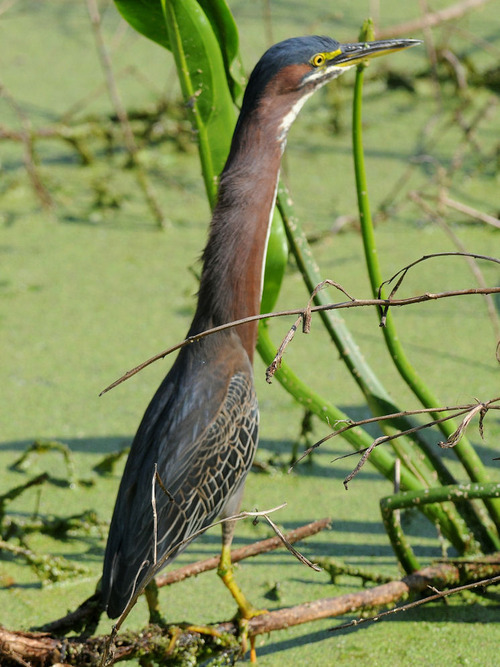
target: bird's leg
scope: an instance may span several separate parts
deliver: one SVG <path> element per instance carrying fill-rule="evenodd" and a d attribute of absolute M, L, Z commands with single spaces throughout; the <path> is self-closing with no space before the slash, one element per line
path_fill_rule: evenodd
<path fill-rule="evenodd" d="M 236 582 L 233 572 L 233 566 L 231 560 L 231 545 L 235 527 L 235 521 L 229 521 L 222 524 L 222 543 L 221 556 L 217 572 L 225 585 L 228 589 L 238 605 L 238 614 L 240 621 L 242 648 L 243 652 L 247 651 L 248 631 L 248 620 L 260 614 L 266 613 L 266 610 L 257 610 L 247 599 Z M 250 661 L 253 663 L 257 661 L 255 647 L 255 637 L 250 637 Z"/>
<path fill-rule="evenodd" d="M 161 614 L 160 609 L 158 591 L 158 587 L 154 578 L 147 584 L 144 591 L 149 611 L 149 622 L 152 624 L 156 624 L 162 626 L 166 625 L 166 621 Z"/>

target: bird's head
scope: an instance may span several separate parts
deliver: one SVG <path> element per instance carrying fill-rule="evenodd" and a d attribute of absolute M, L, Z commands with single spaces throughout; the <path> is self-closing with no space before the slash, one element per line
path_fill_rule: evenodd
<path fill-rule="evenodd" d="M 246 119 L 254 111 L 261 106 L 273 112 L 274 117 L 281 117 L 281 134 L 283 139 L 305 100 L 317 89 L 358 63 L 419 44 L 419 40 L 401 39 L 342 44 L 331 38 L 319 36 L 308 36 L 288 39 L 274 45 L 265 52 L 251 74 L 245 93 L 240 117 Z"/>

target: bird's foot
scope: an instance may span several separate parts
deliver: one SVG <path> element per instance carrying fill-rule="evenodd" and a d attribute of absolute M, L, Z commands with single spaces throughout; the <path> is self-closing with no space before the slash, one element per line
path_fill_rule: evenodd
<path fill-rule="evenodd" d="M 250 653 L 250 662 L 254 664 L 257 663 L 257 654 L 255 646 L 256 639 L 256 635 L 249 635 L 249 619 L 258 615 L 266 613 L 265 609 L 261 611 L 259 610 L 253 609 L 253 614 L 250 618 L 245 618 L 240 615 L 240 610 L 237 615 L 239 630 L 239 636 L 242 654 L 245 655 L 249 649 Z"/>

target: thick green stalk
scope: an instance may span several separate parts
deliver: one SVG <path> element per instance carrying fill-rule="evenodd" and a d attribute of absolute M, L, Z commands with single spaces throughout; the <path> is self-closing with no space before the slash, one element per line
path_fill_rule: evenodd
<path fill-rule="evenodd" d="M 359 348 L 338 311 L 320 311 L 319 316 L 352 376 L 362 391 L 374 416 L 400 412 L 400 408 L 394 402 L 364 358 Z M 420 486 L 434 486 L 436 473 L 441 484 L 454 485 L 456 481 L 436 452 L 436 447 L 425 440 L 425 436 L 418 433 L 410 440 L 400 439 L 391 442 L 392 447 L 403 463 L 420 481 Z M 285 187 L 280 183 L 277 204 L 284 224 L 289 246 L 309 292 L 312 293 L 316 286 L 322 282 L 322 276 L 312 254 L 309 244 L 298 219 L 294 214 L 290 196 Z M 465 501 L 459 508 L 469 527 L 464 533 L 464 540 L 467 530 L 473 529 L 475 536 L 485 551 L 490 551 L 494 543 L 492 536 L 483 526 L 472 507 Z M 394 428 L 403 431 L 411 428 L 416 424 L 408 418 L 402 417 L 388 424 L 384 421 L 381 426 L 384 432 L 392 432 Z M 317 293 L 314 299 L 315 305 L 325 305 L 332 302 L 326 289 Z M 463 522 L 454 506 L 449 506 L 449 520 L 456 522 L 456 526 L 462 526 Z M 418 454 L 413 446 L 414 441 L 422 451 Z"/>
<path fill-rule="evenodd" d="M 489 498 L 500 498 L 500 483 L 484 484 L 452 485 L 432 488 L 419 491 L 409 491 L 396 494 L 380 499 L 380 507 L 385 527 L 396 555 L 408 574 L 420 569 L 420 564 L 416 558 L 411 547 L 404 534 L 399 521 L 396 517 L 395 510 L 413 508 L 422 509 L 426 504 L 440 503 L 452 501 L 461 502 L 465 499 L 469 500 L 478 499 L 485 500 Z M 497 540 L 496 549 L 500 548 Z"/>
<path fill-rule="evenodd" d="M 354 161 L 358 201 L 365 256 L 373 295 L 378 296 L 378 289 L 383 280 L 378 259 L 373 226 L 371 216 L 365 172 L 362 142 L 362 89 L 364 64 L 357 67 L 353 109 L 353 139 Z M 386 344 L 392 359 L 401 376 L 424 406 L 430 408 L 441 404 L 416 372 L 406 356 L 397 334 L 391 311 L 389 310 L 383 333 Z M 489 477 L 477 453 L 466 439 L 462 439 L 453 449 L 463 465 L 471 480 L 475 482 L 488 483 Z M 485 503 L 498 531 L 500 527 L 500 503 L 498 499 L 486 498 Z M 455 430 L 457 426 L 450 420 L 438 425 L 447 439 Z M 491 525 L 492 539 L 497 539 L 493 533 L 494 527 Z M 433 418 L 438 418 L 438 414 L 433 414 Z"/>
<path fill-rule="evenodd" d="M 400 408 L 395 403 L 363 356 L 340 314 L 333 310 L 318 313 L 324 325 L 349 371 L 363 393 L 374 415 L 383 415 L 400 412 Z M 289 246 L 309 292 L 312 293 L 317 285 L 321 283 L 322 277 L 313 256 L 306 237 L 297 218 L 293 213 L 289 195 L 284 187 L 280 185 L 277 204 L 285 226 Z M 439 481 L 443 484 L 452 484 L 456 482 L 440 457 L 436 455 L 435 448 L 417 433 L 415 440 L 424 452 L 429 470 L 437 472 Z M 322 290 L 316 294 L 313 302 L 317 305 L 326 305 L 331 302 L 328 291 Z M 407 430 L 416 425 L 410 419 L 403 417 L 391 423 L 400 430 Z"/>
<path fill-rule="evenodd" d="M 338 408 L 313 391 L 303 382 L 299 379 L 286 363 L 282 363 L 274 376 L 291 395 L 301 404 L 316 415 L 331 427 L 334 423 L 349 421 L 349 417 Z M 433 523 L 438 523 L 442 531 L 459 552 L 463 553 L 471 547 L 470 533 L 461 518 L 450 512 L 450 507 L 436 505 L 426 507 L 423 511 Z M 370 461 L 388 480 L 393 479 L 395 462 L 394 458 L 387 450 L 380 447 L 373 450 L 370 455 Z M 262 323 L 259 330 L 257 349 L 264 362 L 268 365 L 272 363 L 277 348 L 272 342 L 267 324 Z M 357 450 L 369 447 L 373 441 L 370 435 L 360 427 L 356 427 L 345 432 L 341 435 Z M 422 492 L 420 480 L 413 475 L 404 465 L 401 470 L 401 487 L 408 490 Z"/>

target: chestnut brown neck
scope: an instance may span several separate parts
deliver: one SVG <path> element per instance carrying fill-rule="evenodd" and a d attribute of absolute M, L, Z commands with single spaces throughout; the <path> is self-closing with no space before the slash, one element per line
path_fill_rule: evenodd
<path fill-rule="evenodd" d="M 286 139 L 286 134 L 281 127 L 283 116 L 282 109 L 264 97 L 264 102 L 238 123 L 227 162 L 221 177 L 217 203 L 211 223 L 209 237 L 203 256 L 203 266 L 196 314 L 191 329 L 191 334 L 207 328 L 258 314 L 260 310 L 260 304 L 265 256 L 270 223 L 275 200 L 281 157 Z M 257 321 L 234 328 L 234 332 L 239 336 L 248 355 L 252 361 L 257 333 Z M 292 108 L 295 101 L 295 94 L 285 106 Z"/>

